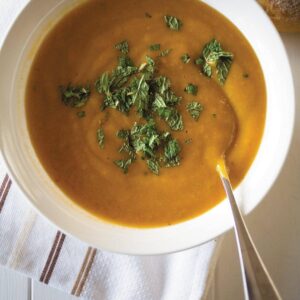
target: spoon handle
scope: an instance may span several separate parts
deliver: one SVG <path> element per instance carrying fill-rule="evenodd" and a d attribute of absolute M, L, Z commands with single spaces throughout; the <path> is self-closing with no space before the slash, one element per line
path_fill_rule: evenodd
<path fill-rule="evenodd" d="M 221 179 L 232 209 L 234 221 L 234 227 L 241 267 L 244 290 L 245 299 L 257 300 L 258 299 L 265 300 L 263 299 L 273 300 L 282 299 L 263 262 L 253 242 L 245 223 L 235 199 L 233 193 L 231 185 L 228 176 L 224 176 L 220 174 Z"/>

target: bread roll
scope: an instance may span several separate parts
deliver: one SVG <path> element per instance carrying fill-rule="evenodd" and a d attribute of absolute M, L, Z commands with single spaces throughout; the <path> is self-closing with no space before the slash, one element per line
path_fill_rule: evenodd
<path fill-rule="evenodd" d="M 300 0 L 258 0 L 259 4 L 260 3 L 271 18 L 278 30 L 282 32 L 300 32 Z"/>

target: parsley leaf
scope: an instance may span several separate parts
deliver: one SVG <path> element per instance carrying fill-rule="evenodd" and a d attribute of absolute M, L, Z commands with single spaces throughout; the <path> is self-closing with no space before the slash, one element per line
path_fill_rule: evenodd
<path fill-rule="evenodd" d="M 153 44 L 149 46 L 149 50 L 152 51 L 159 51 L 161 47 L 160 44 Z"/>
<path fill-rule="evenodd" d="M 159 76 L 155 77 L 155 61 L 150 57 L 146 55 L 146 62 L 142 64 L 139 68 L 134 67 L 132 62 L 127 56 L 119 58 L 119 64 L 115 70 L 113 70 L 111 74 L 107 73 L 102 74 L 95 84 L 98 92 L 104 95 L 104 100 L 102 106 L 102 111 L 107 107 L 114 108 L 124 113 L 128 113 L 132 106 L 135 106 L 140 116 L 146 119 L 150 118 L 155 111 L 161 118 L 165 120 L 172 130 L 183 130 L 183 121 L 181 116 L 174 106 L 179 104 L 181 98 L 175 95 L 171 88 L 170 80 L 164 76 Z M 132 78 L 128 85 L 125 85 L 131 76 Z"/>
<path fill-rule="evenodd" d="M 123 170 L 124 174 L 128 173 L 128 168 L 134 161 L 134 159 L 133 158 L 129 158 L 127 159 L 116 160 L 115 159 L 114 164 Z"/>
<path fill-rule="evenodd" d="M 84 116 L 86 115 L 85 111 L 80 111 L 75 114 L 80 118 L 86 117 Z"/>
<path fill-rule="evenodd" d="M 189 63 L 191 58 L 190 57 L 188 53 L 186 53 L 182 55 L 181 58 L 182 62 L 186 64 Z"/>
<path fill-rule="evenodd" d="M 146 80 L 148 80 L 152 79 L 153 76 L 155 71 L 155 63 L 154 59 L 149 56 L 146 56 L 146 62 L 145 62 L 140 66 L 139 71 L 145 75 Z"/>
<path fill-rule="evenodd" d="M 172 139 L 168 141 L 164 148 L 164 156 L 165 166 L 168 167 L 172 167 L 177 166 L 180 164 L 180 160 L 179 153 L 181 150 L 178 141 L 174 139 Z"/>
<path fill-rule="evenodd" d="M 96 134 L 98 144 L 101 149 L 105 148 L 104 147 L 105 136 L 104 135 L 104 131 L 102 127 L 99 127 L 97 131 L 97 136 Z"/>
<path fill-rule="evenodd" d="M 96 90 L 104 96 L 104 100 L 102 104 L 101 109 L 103 110 L 108 107 L 114 108 L 124 113 L 128 113 L 132 104 L 132 100 L 129 94 L 130 91 L 129 88 L 124 86 L 127 82 L 131 76 L 137 72 L 137 68 L 133 64 L 130 58 L 126 56 L 121 56 L 119 59 L 119 63 L 117 67 L 110 73 L 103 73 L 95 83 Z"/>
<path fill-rule="evenodd" d="M 133 62 L 129 56 L 125 55 L 121 55 L 118 59 L 118 64 L 117 68 L 121 69 L 124 68 L 135 68 L 135 66 Z"/>
<path fill-rule="evenodd" d="M 164 20 L 168 28 L 172 29 L 170 30 L 178 31 L 180 30 L 183 24 L 181 20 L 173 16 L 167 15 L 165 15 L 164 18 Z"/>
<path fill-rule="evenodd" d="M 192 139 L 190 138 L 187 139 L 183 142 L 186 144 L 191 144 L 192 143 Z"/>
<path fill-rule="evenodd" d="M 158 162 L 154 159 L 148 159 L 147 162 L 148 167 L 150 171 L 156 175 L 159 175 L 160 166 Z"/>
<path fill-rule="evenodd" d="M 198 86 L 191 83 L 190 83 L 185 87 L 184 91 L 189 94 L 196 95 L 197 95 L 198 91 Z"/>
<path fill-rule="evenodd" d="M 184 127 L 182 117 L 177 110 L 171 107 L 159 107 L 161 108 L 156 108 L 156 111 L 161 118 L 165 120 L 171 129 L 175 131 L 179 131 L 183 130 Z"/>
<path fill-rule="evenodd" d="M 90 90 L 89 86 L 84 87 L 80 86 L 73 86 L 69 85 L 66 87 L 60 87 L 61 95 L 62 102 L 67 106 L 78 108 L 84 106 L 87 102 L 89 98 L 90 94 Z"/>
<path fill-rule="evenodd" d="M 109 74 L 107 73 L 103 73 L 100 78 L 96 81 L 95 85 L 98 92 L 100 93 L 109 94 L 110 92 L 111 79 Z"/>
<path fill-rule="evenodd" d="M 179 154 L 181 150 L 178 142 L 174 140 L 169 132 L 160 132 L 157 128 L 154 119 L 149 119 L 148 123 L 141 124 L 135 123 L 130 130 L 121 129 L 117 132 L 117 136 L 124 141 L 122 146 L 120 147 L 119 152 L 124 152 L 128 154 L 128 159 L 126 159 L 115 161 L 120 168 L 127 172 L 128 168 L 128 160 L 130 160 L 130 164 L 134 162 L 138 153 L 142 159 L 145 160 L 150 171 L 159 176 L 159 171 L 161 167 L 173 167 L 179 165 L 180 159 Z"/>
<path fill-rule="evenodd" d="M 170 89 L 170 81 L 167 77 L 161 76 L 155 79 L 155 84 L 156 92 L 154 98 L 154 100 L 152 104 L 152 108 L 161 118 L 165 120 L 172 130 L 183 130 L 183 121 L 181 116 L 177 110 L 173 107 L 181 102 L 181 98 L 176 96 Z"/>
<path fill-rule="evenodd" d="M 133 147 L 131 138 L 130 134 L 130 130 L 124 130 L 122 129 L 117 132 L 117 137 L 124 140 L 123 144 L 119 149 L 120 154 L 122 152 L 123 152 L 127 153 L 131 158 L 136 159 L 136 156 L 134 147 Z"/>
<path fill-rule="evenodd" d="M 205 45 L 202 52 L 203 56 L 203 57 L 207 63 L 213 63 L 217 61 L 222 54 L 223 51 L 221 46 L 219 42 L 217 40 L 213 39 L 210 42 Z"/>
<path fill-rule="evenodd" d="M 171 85 L 170 81 L 167 77 L 163 76 L 160 76 L 155 79 L 155 83 L 157 90 L 158 93 L 163 94 L 168 91 Z"/>
<path fill-rule="evenodd" d="M 197 121 L 199 119 L 200 115 L 204 108 L 203 105 L 198 102 L 194 101 L 189 103 L 186 105 L 186 108 L 192 118 Z"/>
<path fill-rule="evenodd" d="M 169 55 L 172 50 L 173 49 L 166 49 L 162 51 L 161 51 L 159 55 L 159 57 L 164 57 L 168 55 Z"/>
<path fill-rule="evenodd" d="M 132 102 L 137 108 L 138 113 L 143 117 L 147 118 L 148 114 L 150 105 L 149 100 L 149 85 L 146 80 L 145 78 L 145 74 L 143 74 L 140 78 L 136 77 L 133 78 L 131 83 L 130 86 L 130 93 L 132 96 Z"/>
<path fill-rule="evenodd" d="M 113 70 L 111 74 L 107 73 L 103 73 L 100 77 L 96 82 L 95 84 L 97 91 L 101 94 L 106 94 L 106 96 L 111 96 L 114 90 L 120 88 L 128 81 L 129 77 L 135 73 L 136 73 L 137 69 L 136 67 L 128 65 L 123 65 L 119 64 L 115 70 Z M 123 60 L 119 60 L 121 64 L 127 63 L 127 62 Z"/>
<path fill-rule="evenodd" d="M 200 57 L 196 59 L 195 63 L 202 66 L 202 73 L 208 77 L 211 77 L 213 73 L 213 67 L 216 67 L 217 78 L 221 85 L 225 83 L 232 64 L 233 58 L 233 53 L 224 51 L 220 43 L 215 39 L 213 39 L 205 45 L 203 49 Z"/>
<path fill-rule="evenodd" d="M 155 123 L 153 119 L 149 119 L 151 120 L 147 123 L 142 125 L 140 124 L 135 123 L 131 129 L 130 133 L 131 135 L 132 144 L 134 148 L 136 153 L 140 153 L 142 156 L 142 158 L 155 158 L 155 153 L 160 143 L 160 134 L 156 128 Z"/>
<path fill-rule="evenodd" d="M 128 54 L 129 50 L 129 48 L 127 40 L 124 40 L 120 42 L 115 45 L 115 48 L 124 54 Z"/>
<path fill-rule="evenodd" d="M 232 62 L 232 58 L 230 57 L 220 57 L 218 61 L 216 66 L 217 70 L 217 75 L 218 81 L 222 84 L 220 85 L 224 85 L 224 84 L 226 80 L 231 67 Z"/>

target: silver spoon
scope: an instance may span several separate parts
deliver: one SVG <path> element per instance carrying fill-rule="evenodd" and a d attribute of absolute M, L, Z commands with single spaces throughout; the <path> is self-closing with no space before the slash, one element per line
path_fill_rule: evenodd
<path fill-rule="evenodd" d="M 235 199 L 230 181 L 227 172 L 224 159 L 217 167 L 217 170 L 219 174 L 226 193 L 229 200 L 232 211 L 234 222 L 234 228 L 240 262 L 245 299 L 262 300 L 273 300 L 282 299 L 263 262 L 253 242 L 245 223 Z"/>

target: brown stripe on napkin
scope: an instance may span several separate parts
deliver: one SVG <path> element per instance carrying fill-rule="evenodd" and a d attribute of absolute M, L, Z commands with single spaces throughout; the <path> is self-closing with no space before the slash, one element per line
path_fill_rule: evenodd
<path fill-rule="evenodd" d="M 9 177 L 8 176 L 7 174 L 6 174 L 2 182 L 0 189 L 0 196 L 2 194 L 5 186 L 7 182 Z"/>
<path fill-rule="evenodd" d="M 65 234 L 64 234 L 59 231 L 58 230 L 52 246 L 45 265 L 43 269 L 42 273 L 40 277 L 40 281 L 44 283 L 48 284 L 49 281 L 53 272 L 54 268 L 60 253 L 63 243 L 65 239 Z"/>
<path fill-rule="evenodd" d="M 76 279 L 75 283 L 71 292 L 71 294 L 76 296 L 80 296 L 87 278 L 92 266 L 97 250 L 94 248 L 88 247 L 85 257 L 78 275 Z"/>
<path fill-rule="evenodd" d="M 11 180 L 7 174 L 6 174 L 0 188 L 0 214 L 3 207 L 9 191 L 12 183 Z"/>

